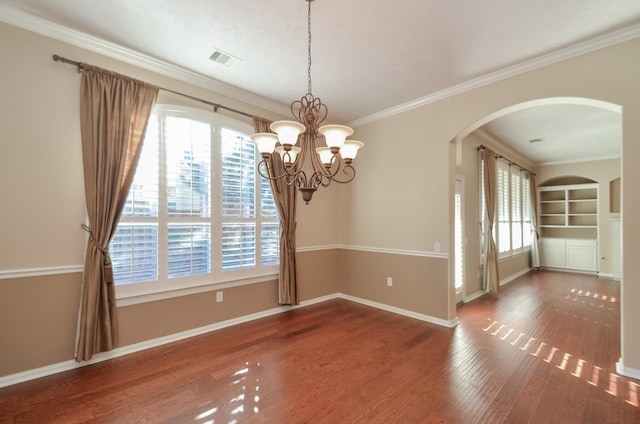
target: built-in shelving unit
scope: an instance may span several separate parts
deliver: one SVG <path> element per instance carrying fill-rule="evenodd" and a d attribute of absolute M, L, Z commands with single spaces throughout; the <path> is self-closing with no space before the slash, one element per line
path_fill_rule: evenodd
<path fill-rule="evenodd" d="M 545 267 L 594 272 L 597 271 L 598 204 L 598 184 L 594 183 L 551 186 L 538 187 L 539 218 L 538 223 L 540 236 L 541 266 Z"/>
<path fill-rule="evenodd" d="M 539 225 L 542 237 L 568 237 L 592 239 L 597 237 L 598 219 L 598 184 L 576 184 L 574 185 L 540 187 L 538 191 L 539 201 Z"/>

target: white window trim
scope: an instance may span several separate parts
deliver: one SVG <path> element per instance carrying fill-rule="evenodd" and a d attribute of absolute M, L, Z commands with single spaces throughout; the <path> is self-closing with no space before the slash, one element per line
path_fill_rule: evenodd
<path fill-rule="evenodd" d="M 211 274 L 189 276 L 170 279 L 161 276 L 166 274 L 166 246 L 159 242 L 159 278 L 155 281 L 115 285 L 118 306 L 136 304 L 233 287 L 271 281 L 278 279 L 279 271 L 279 265 L 267 266 L 259 266 L 255 268 L 229 271 L 223 271 L 219 262 L 221 258 L 212 259 Z M 220 141 L 220 128 L 225 127 L 247 134 L 251 134 L 255 131 L 252 126 L 237 120 L 206 110 L 180 106 L 161 104 L 156 104 L 155 109 L 172 113 L 179 113 L 211 123 L 214 134 L 213 143 Z M 221 164 L 220 155 L 212 154 L 211 194 L 214 199 L 211 212 L 211 217 L 212 256 L 222 251 L 221 229 L 222 221 L 226 220 L 215 206 L 221 203 L 222 189 L 216 182 L 220 177 Z M 158 217 L 159 234 L 167 224 L 167 219 Z M 256 251 L 256 261 L 260 262 L 260 246 L 257 242 Z M 260 212 L 260 205 L 256 205 L 258 216 Z M 260 190 L 259 182 L 255 191 Z M 220 146 L 213 145 L 212 150 Z"/>

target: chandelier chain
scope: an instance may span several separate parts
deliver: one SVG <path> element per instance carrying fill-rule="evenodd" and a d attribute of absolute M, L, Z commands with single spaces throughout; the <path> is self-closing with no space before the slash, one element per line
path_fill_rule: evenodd
<path fill-rule="evenodd" d="M 311 29 L 311 0 L 306 0 L 308 4 L 308 91 L 306 95 L 292 102 L 290 108 L 294 121 L 279 121 L 271 123 L 269 127 L 272 133 L 257 133 L 251 136 L 263 158 L 257 168 L 259 174 L 270 181 L 279 180 L 299 190 L 305 203 L 309 203 L 314 192 L 321 187 L 328 187 L 331 182 L 343 184 L 351 182 L 355 177 L 355 170 L 352 164 L 357 152 L 364 144 L 358 141 L 345 139 L 353 133 L 353 128 L 342 125 L 321 125 L 327 115 L 327 107 L 320 99 L 313 96 L 312 89 L 311 68 L 312 64 L 311 51 L 312 36 Z M 272 163 L 270 159 L 273 153 L 281 158 L 282 166 Z M 321 138 L 326 142 L 326 147 L 315 146 Z"/>
<path fill-rule="evenodd" d="M 308 93 L 312 94 L 311 66 L 311 2 L 314 0 L 307 0 L 308 4 Z"/>

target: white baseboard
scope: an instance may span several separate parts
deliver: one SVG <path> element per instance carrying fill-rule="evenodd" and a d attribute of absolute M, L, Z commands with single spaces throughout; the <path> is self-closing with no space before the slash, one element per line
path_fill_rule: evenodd
<path fill-rule="evenodd" d="M 503 286 L 524 275 L 532 271 L 532 268 L 527 268 L 500 281 L 499 286 Z M 488 293 L 488 290 L 480 290 L 472 295 L 464 298 L 462 302 L 466 303 L 470 302 Z"/>
<path fill-rule="evenodd" d="M 620 282 L 621 280 L 621 278 L 619 274 L 609 273 L 598 273 L 598 277 L 601 278 L 608 279 L 613 281 Z"/>
<path fill-rule="evenodd" d="M 464 303 L 468 303 L 479 298 L 488 293 L 490 292 L 486 290 L 481 290 L 469 296 L 464 298 L 463 301 Z"/>
<path fill-rule="evenodd" d="M 78 362 L 74 360 L 70 360 L 6 376 L 0 377 L 0 388 L 75 369 L 155 347 L 189 338 L 247 322 L 334 299 L 339 298 L 359 303 L 446 327 L 455 327 L 458 323 L 458 319 L 448 321 L 379 303 L 346 295 L 337 293 L 301 302 L 298 306 L 282 306 L 205 326 L 117 348 L 111 351 L 97 354 L 90 360 L 85 362 Z"/>
<path fill-rule="evenodd" d="M 623 360 L 621 357 L 616 364 L 616 372 L 621 375 L 639 380 L 640 380 L 640 369 L 636 369 L 628 367 L 623 364 Z"/>
<path fill-rule="evenodd" d="M 526 268 L 517 273 L 510 276 L 500 281 L 499 284 L 501 286 L 505 285 L 522 276 L 530 272 L 532 268 Z"/>
<path fill-rule="evenodd" d="M 573 269 L 559 268 L 544 266 L 542 266 L 538 269 L 545 270 L 559 272 L 572 273 L 577 274 L 598 275 L 600 274 L 596 271 L 592 271 L 580 270 Z"/>
<path fill-rule="evenodd" d="M 435 317 L 400 308 L 395 307 L 381 303 L 376 302 L 344 294 L 339 294 L 340 298 L 373 307 L 379 309 L 405 316 L 413 318 L 430 323 L 450 328 L 456 327 L 459 323 L 457 317 L 453 320 L 445 320 Z"/>

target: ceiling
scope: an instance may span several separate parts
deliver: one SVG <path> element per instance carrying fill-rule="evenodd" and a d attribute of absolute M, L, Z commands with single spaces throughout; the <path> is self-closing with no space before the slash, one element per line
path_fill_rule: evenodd
<path fill-rule="evenodd" d="M 591 105 L 560 103 L 535 106 L 512 112 L 491 121 L 479 129 L 496 139 L 506 141 L 510 148 L 522 154 L 535 164 L 552 164 L 587 161 L 601 159 L 619 158 L 621 154 L 622 128 L 622 115 L 618 112 Z"/>
<path fill-rule="evenodd" d="M 327 122 L 356 124 L 452 94 L 618 42 L 640 36 L 640 0 L 540 0 L 532 1 L 494 0 L 318 0 L 312 2 L 312 92 L 330 108 Z M 228 90 L 253 96 L 257 105 L 263 100 L 287 110 L 289 104 L 307 93 L 307 0 L 192 0 L 188 2 L 164 0 L 105 0 L 92 2 L 88 8 L 86 0 L 0 0 L 0 20 L 38 31 L 36 27 L 54 24 L 57 31 L 39 31 L 48 34 L 81 34 L 103 46 L 107 44 L 129 53 L 141 53 L 145 59 L 170 65 L 206 78 L 217 92 L 221 84 Z M 536 163 L 581 161 L 586 157 L 615 157 L 620 155 L 621 114 L 582 105 L 549 105 L 516 112 L 502 117 L 482 129 L 502 139 Z M 216 48 L 238 58 L 238 62 L 229 68 L 208 59 Z M 540 137 L 542 142 L 528 143 Z"/>

